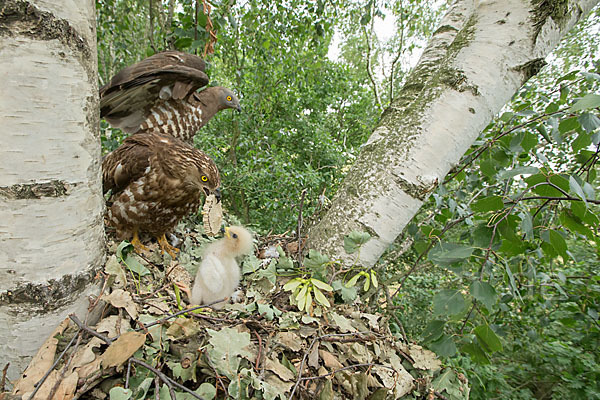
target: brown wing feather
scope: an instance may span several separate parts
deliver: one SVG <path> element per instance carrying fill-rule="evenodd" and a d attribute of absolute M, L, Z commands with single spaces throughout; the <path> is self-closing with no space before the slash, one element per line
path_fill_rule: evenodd
<path fill-rule="evenodd" d="M 102 164 L 103 178 L 103 194 L 112 189 L 113 195 L 119 192 L 143 175 L 150 162 L 150 157 L 153 152 L 153 146 L 156 140 L 154 135 L 133 135 L 125 139 L 120 147 L 107 155 L 104 159 Z"/>
<path fill-rule="evenodd" d="M 120 128 L 129 133 L 134 133 L 139 129 L 139 125 L 146 119 L 150 110 L 155 103 L 160 100 L 162 88 L 170 88 L 170 97 L 177 99 L 182 99 L 208 83 L 208 76 L 204 73 L 205 63 L 200 57 L 182 52 L 170 51 L 154 55 L 122 70 L 112 78 L 110 82 L 100 89 L 100 101 L 101 117 L 105 118 L 112 126 Z"/>

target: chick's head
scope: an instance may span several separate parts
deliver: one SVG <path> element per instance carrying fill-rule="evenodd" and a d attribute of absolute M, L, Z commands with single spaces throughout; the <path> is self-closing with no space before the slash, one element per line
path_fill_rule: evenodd
<path fill-rule="evenodd" d="M 233 226 L 225 228 L 225 242 L 228 249 L 234 256 L 237 256 L 250 253 L 253 249 L 252 236 L 248 230 L 241 226 Z"/>

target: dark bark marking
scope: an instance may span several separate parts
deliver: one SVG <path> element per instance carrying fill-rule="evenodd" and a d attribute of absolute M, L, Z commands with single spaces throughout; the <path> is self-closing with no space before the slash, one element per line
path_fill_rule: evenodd
<path fill-rule="evenodd" d="M 52 180 L 54 181 L 43 183 L 37 183 L 17 184 L 9 186 L 0 186 L 0 196 L 9 200 L 30 199 L 38 199 L 46 197 L 60 197 L 67 196 L 71 188 L 75 186 L 66 182 L 57 180 Z"/>

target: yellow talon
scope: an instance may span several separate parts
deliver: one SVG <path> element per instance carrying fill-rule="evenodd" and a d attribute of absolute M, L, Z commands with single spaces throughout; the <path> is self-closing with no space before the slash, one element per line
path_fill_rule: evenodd
<path fill-rule="evenodd" d="M 167 240 L 165 234 L 164 234 L 158 238 L 157 237 L 158 241 L 160 247 L 162 251 L 168 253 L 175 260 L 177 256 L 177 252 L 179 252 L 179 249 L 170 245 Z"/>
<path fill-rule="evenodd" d="M 143 251 L 147 251 L 148 249 L 147 247 L 142 244 L 139 238 L 138 233 L 136 230 L 133 235 L 133 240 L 132 238 L 131 243 L 133 246 L 135 251 L 139 254 Z"/>

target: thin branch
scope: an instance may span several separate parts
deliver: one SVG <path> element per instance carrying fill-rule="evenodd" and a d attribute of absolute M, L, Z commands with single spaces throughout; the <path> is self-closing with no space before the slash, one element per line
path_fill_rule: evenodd
<path fill-rule="evenodd" d="M 307 188 L 302 190 L 298 210 L 297 233 L 297 238 L 298 244 L 297 255 L 298 261 L 302 266 L 302 249 L 301 232 L 303 221 L 302 216 L 302 212 L 304 200 L 307 192 Z"/>
<path fill-rule="evenodd" d="M 90 328 L 80 321 L 78 317 L 74 314 L 70 314 L 69 317 L 79 328 L 96 337 L 108 344 L 112 344 L 113 340 L 101 334 Z"/>
<path fill-rule="evenodd" d="M 371 332 L 355 332 L 351 333 L 331 334 L 322 335 L 314 338 L 311 343 L 309 347 L 305 352 L 298 371 L 298 377 L 288 399 L 288 400 L 292 400 L 297 387 L 302 380 L 302 375 L 304 367 L 306 360 L 312 349 L 314 345 L 317 341 L 325 338 L 334 337 L 339 337 L 352 336 L 363 335 L 370 336 L 374 334 Z"/>
<path fill-rule="evenodd" d="M 543 200 L 560 201 L 564 200 L 565 201 L 584 201 L 580 198 L 577 198 L 569 196 L 565 197 L 542 196 L 541 196 L 533 196 L 529 197 L 522 198 L 518 201 L 529 200 Z M 600 204 L 600 200 L 588 199 L 585 200 L 588 202 L 594 204 Z"/>
<path fill-rule="evenodd" d="M 193 391 L 173 380 L 167 376 L 157 369 L 151 366 L 145 362 L 141 360 L 131 357 L 130 361 L 150 370 L 164 382 L 166 383 L 169 388 L 170 395 L 172 400 L 176 400 L 176 398 L 173 386 L 175 386 L 180 389 L 183 390 L 199 400 L 206 400 Z"/>
<path fill-rule="evenodd" d="M 305 381 L 318 379 L 333 375 L 338 372 L 346 370 L 355 368 L 368 366 L 369 367 L 379 367 L 389 369 L 393 371 L 395 376 L 398 372 L 392 367 L 384 365 L 373 363 L 359 363 L 361 364 L 356 364 L 344 367 L 338 369 L 322 375 L 317 376 L 305 377 L 301 378 L 302 381 Z"/>
<path fill-rule="evenodd" d="M 35 387 L 34 391 L 29 395 L 28 400 L 33 399 L 38 391 L 41 387 L 47 378 L 66 353 L 68 349 L 72 346 L 76 338 L 79 336 L 80 329 L 73 337 L 59 356 L 41 379 L 34 385 Z"/>
<path fill-rule="evenodd" d="M 145 324 L 143 327 L 146 329 L 153 326 L 160 324 L 168 320 L 176 317 L 183 314 L 189 313 L 196 310 L 204 308 L 210 308 L 215 304 L 225 301 L 228 298 L 224 298 L 219 300 L 211 302 L 211 303 L 204 305 L 197 306 L 185 309 L 180 311 L 166 316 L 162 318 L 151 323 Z M 137 328 L 136 331 L 142 330 L 142 328 Z"/>

